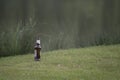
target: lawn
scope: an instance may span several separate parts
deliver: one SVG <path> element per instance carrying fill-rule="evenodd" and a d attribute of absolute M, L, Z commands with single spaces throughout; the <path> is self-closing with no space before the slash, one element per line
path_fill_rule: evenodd
<path fill-rule="evenodd" d="M 34 61 L 33 56 L 35 55 L 31 54 L 25 55 L 21 55 L 6 57 L 0 58 L 0 80 L 120 80 L 120 45 L 111 45 L 107 46 L 99 46 L 83 48 L 76 49 L 60 50 L 52 51 L 48 52 L 44 52 L 42 53 L 42 57 L 40 61 Z"/>

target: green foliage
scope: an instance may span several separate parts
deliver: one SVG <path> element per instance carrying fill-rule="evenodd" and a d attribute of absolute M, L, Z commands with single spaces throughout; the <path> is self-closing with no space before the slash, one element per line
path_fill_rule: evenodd
<path fill-rule="evenodd" d="M 120 4 L 119 6 L 120 0 L 68 0 L 0 0 L 0 57 L 3 56 L 13 55 L 20 54 L 25 54 L 29 52 L 33 52 L 33 48 L 36 38 L 40 37 L 41 39 L 42 51 L 46 51 L 59 49 L 74 48 L 90 46 L 97 45 L 103 45 L 116 44 L 120 43 L 120 8 Z"/>
<path fill-rule="evenodd" d="M 11 28 L 6 32 L 2 32 L 0 38 L 0 45 L 1 45 L 0 49 L 1 53 L 0 51 L 0 57 L 3 56 L 15 55 L 20 54 L 24 54 L 29 52 L 27 51 L 31 51 L 34 44 L 33 45 L 34 38 L 34 33 L 33 35 L 34 28 L 33 30 L 34 25 L 30 24 L 28 24 L 25 26 L 21 26 L 21 24 L 18 24 L 15 28 Z M 32 35 L 33 37 L 31 37 Z"/>
<path fill-rule="evenodd" d="M 42 55 L 41 61 L 34 61 L 33 57 L 34 55 L 32 54 L 15 56 L 10 57 L 0 58 L 0 80 L 119 80 L 120 78 L 120 45 L 111 45 L 109 46 L 104 46 L 92 47 L 76 49 L 62 50 L 48 52 L 42 53 L 41 57 Z"/>

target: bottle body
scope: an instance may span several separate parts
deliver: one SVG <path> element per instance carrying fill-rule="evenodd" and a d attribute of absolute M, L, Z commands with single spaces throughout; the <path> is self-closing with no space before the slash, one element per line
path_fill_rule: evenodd
<path fill-rule="evenodd" d="M 41 53 L 41 45 L 40 44 L 36 44 L 34 48 L 34 59 L 36 60 L 40 60 L 41 56 L 40 51 Z"/>

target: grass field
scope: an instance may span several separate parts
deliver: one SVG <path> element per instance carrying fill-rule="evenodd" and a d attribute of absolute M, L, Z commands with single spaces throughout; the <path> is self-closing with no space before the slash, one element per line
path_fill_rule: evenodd
<path fill-rule="evenodd" d="M 0 80 L 120 80 L 120 45 L 112 45 L 108 46 L 102 46 L 83 48 L 77 49 L 59 50 L 55 51 L 47 52 L 42 53 L 42 57 L 41 61 L 34 61 L 33 56 L 33 54 L 24 55 L 12 56 L 8 57 L 0 58 Z"/>

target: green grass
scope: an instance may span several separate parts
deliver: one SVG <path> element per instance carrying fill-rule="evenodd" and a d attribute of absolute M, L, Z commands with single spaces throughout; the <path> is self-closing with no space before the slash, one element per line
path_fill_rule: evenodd
<path fill-rule="evenodd" d="M 32 54 L 15 56 L 0 58 L 0 80 L 120 80 L 120 45 L 111 45 L 109 46 L 101 46 L 84 48 L 76 49 L 63 50 L 59 50 L 55 51 L 47 52 L 42 53 L 42 57 L 41 61 L 34 61 L 33 56 Z"/>

